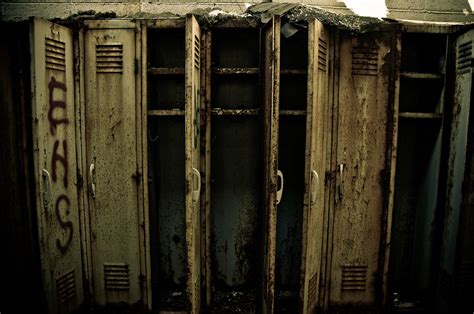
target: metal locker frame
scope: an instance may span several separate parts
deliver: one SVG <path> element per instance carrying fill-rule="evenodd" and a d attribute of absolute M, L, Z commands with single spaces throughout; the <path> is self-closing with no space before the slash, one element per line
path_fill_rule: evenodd
<path fill-rule="evenodd" d="M 278 178 L 282 174 L 278 169 L 278 132 L 279 110 L 280 68 L 280 36 L 281 20 L 280 16 L 275 16 L 262 28 L 263 63 L 263 136 L 264 142 L 263 165 L 263 179 L 264 177 L 262 200 L 262 220 L 260 253 L 264 255 L 261 258 L 261 285 L 257 300 L 257 309 L 264 313 L 273 313 L 274 309 L 275 269 L 276 231 L 276 222 L 277 198 L 281 196 L 282 189 L 278 192 Z"/>
<path fill-rule="evenodd" d="M 74 311 L 84 300 L 81 251 L 82 241 L 80 230 L 83 224 L 80 206 L 79 193 L 81 186 L 76 170 L 78 164 L 76 152 L 76 112 L 73 58 L 73 33 L 71 29 L 40 19 L 31 19 L 30 25 L 31 73 L 32 95 L 33 153 L 35 174 L 36 202 L 43 283 L 47 296 L 48 311 L 52 313 L 62 313 Z"/>
<path fill-rule="evenodd" d="M 469 309 L 469 288 L 472 292 L 472 281 L 474 270 L 474 256 L 468 248 L 472 247 L 474 241 L 468 228 L 473 225 L 473 215 L 468 212 L 469 195 L 466 187 L 469 183 L 469 175 L 466 171 L 472 163 L 468 160 L 469 144 L 470 131 L 472 120 L 471 106 L 472 102 L 473 70 L 472 66 L 474 37 L 474 30 L 471 29 L 460 34 L 453 35 L 455 62 L 453 71 L 454 81 L 453 102 L 449 153 L 445 211 L 441 250 L 440 267 L 441 272 L 438 279 L 438 306 L 448 306 L 449 309 L 467 312 L 473 308 Z"/>
<path fill-rule="evenodd" d="M 86 236 L 89 268 L 89 276 L 95 301 L 99 304 L 125 302 L 130 304 L 140 302 L 148 308 L 151 304 L 148 216 L 147 208 L 144 201 L 146 190 L 143 177 L 143 146 L 141 76 L 139 58 L 141 54 L 141 30 L 139 25 L 128 20 L 94 20 L 85 22 L 80 34 L 81 68 L 84 77 L 82 83 L 84 110 L 81 114 L 82 125 L 83 169 L 87 184 Z M 109 167 L 112 156 L 116 156 L 114 167 L 122 171 L 101 171 Z M 111 111 L 107 113 L 100 113 L 103 106 Z M 109 93 L 106 99 L 101 99 L 104 93 Z M 118 151 L 111 151 L 115 144 Z M 102 153 L 106 155 L 105 159 L 100 158 Z M 124 103 L 129 106 L 116 106 Z M 102 121 L 99 126 L 96 120 Z M 128 119 L 124 116 L 128 112 Z"/>
<path fill-rule="evenodd" d="M 334 103 L 333 118 L 336 125 L 332 137 L 332 178 L 335 182 L 334 199 L 335 203 L 329 208 L 327 256 L 324 307 L 364 304 L 371 306 L 384 304 L 386 296 L 386 281 L 388 262 L 392 206 L 393 202 L 394 164 L 396 141 L 396 119 L 394 114 L 398 109 L 398 76 L 399 38 L 394 28 L 388 25 L 376 33 L 353 36 L 341 31 L 336 32 L 335 42 Z M 348 168 L 351 175 L 346 176 Z M 361 243 L 355 243 L 361 238 Z M 366 211 L 372 209 L 371 214 Z"/>
<path fill-rule="evenodd" d="M 330 42 L 329 35 L 323 24 L 316 20 L 308 21 L 308 84 L 306 118 L 305 178 L 305 185 L 302 234 L 301 278 L 300 297 L 300 313 L 313 313 L 318 305 L 321 271 L 324 221 L 324 213 L 326 193 L 325 179 L 328 132 L 328 82 Z"/>
<path fill-rule="evenodd" d="M 201 56 L 201 34 L 199 25 L 196 19 L 193 15 L 189 14 L 186 17 L 186 26 L 185 71 L 185 171 L 186 188 L 185 190 L 186 214 L 186 229 L 187 267 L 188 275 L 187 282 L 188 306 L 191 313 L 197 313 L 200 311 L 201 277 L 200 259 L 201 255 L 200 242 L 200 195 L 201 189 L 200 134 L 200 110 L 201 104 L 200 100 L 201 88 L 200 82 Z"/>

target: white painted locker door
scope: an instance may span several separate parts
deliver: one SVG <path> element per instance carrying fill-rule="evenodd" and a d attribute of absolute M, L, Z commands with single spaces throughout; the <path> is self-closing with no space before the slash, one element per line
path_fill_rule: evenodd
<path fill-rule="evenodd" d="M 186 51 L 185 56 L 186 60 L 185 89 L 185 155 L 185 174 L 186 232 L 187 276 L 187 295 L 188 309 L 190 313 L 200 313 L 200 284 L 201 278 L 200 255 L 200 192 L 201 188 L 200 151 L 200 93 L 201 41 L 200 27 L 193 15 L 186 15 Z"/>
<path fill-rule="evenodd" d="M 384 192 L 387 188 L 383 183 L 382 176 L 386 168 L 387 132 L 389 97 L 389 68 L 390 36 L 383 33 L 371 33 L 354 37 L 344 32 L 340 37 L 339 47 L 340 61 L 338 95 L 339 106 L 338 111 L 338 133 L 336 158 L 337 162 L 336 179 L 336 203 L 334 210 L 332 249 L 332 260 L 330 280 L 330 305 L 365 304 L 373 305 L 376 300 L 376 289 L 381 289 L 376 280 L 382 276 L 383 269 L 379 269 L 379 256 L 386 253 L 379 251 L 382 234 L 382 220 L 384 208 Z"/>
<path fill-rule="evenodd" d="M 97 21 L 85 21 L 84 42 L 85 133 L 86 167 L 87 175 L 89 234 L 92 276 L 95 301 L 99 304 L 123 302 L 132 304 L 142 300 L 146 303 L 146 290 L 142 292 L 141 287 L 146 284 L 147 273 L 141 266 L 145 257 L 143 234 L 145 227 L 143 208 L 140 204 L 140 187 L 142 183 L 140 164 L 142 141 L 139 137 L 141 125 L 139 112 L 137 81 L 138 74 L 136 48 L 136 24 L 129 21 Z"/>
<path fill-rule="evenodd" d="M 260 228 L 261 244 L 260 251 L 262 261 L 260 267 L 261 279 L 258 304 L 259 308 L 257 310 L 262 313 L 273 313 L 274 307 L 276 237 L 277 199 L 280 194 L 278 190 L 278 177 L 280 172 L 278 170 L 278 142 L 280 67 L 280 33 L 281 21 L 279 16 L 275 16 L 262 30 L 262 45 L 264 50 L 263 61 L 264 80 L 263 101 L 263 118 L 264 130 L 263 128 L 264 163 L 262 205 L 263 207 L 261 211 L 263 224 Z"/>
<path fill-rule="evenodd" d="M 33 137 L 33 144 L 36 193 L 36 203 L 43 281 L 49 313 L 68 313 L 77 308 L 83 300 L 81 245 L 78 194 L 76 147 L 73 57 L 73 35 L 72 30 L 44 20 L 35 19 L 31 21 L 30 38 L 31 53 Z"/>
<path fill-rule="evenodd" d="M 308 87 L 306 132 L 305 185 L 303 220 L 302 253 L 302 277 L 300 295 L 303 313 L 313 313 L 318 305 L 322 252 L 323 225 L 325 197 L 326 148 L 327 128 L 328 85 L 328 37 L 323 25 L 319 21 L 313 20 L 308 23 Z"/>

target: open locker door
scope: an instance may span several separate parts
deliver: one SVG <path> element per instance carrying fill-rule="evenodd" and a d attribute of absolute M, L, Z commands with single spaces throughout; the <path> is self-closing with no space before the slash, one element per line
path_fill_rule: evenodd
<path fill-rule="evenodd" d="M 100 304 L 123 302 L 133 304 L 141 301 L 146 304 L 149 291 L 145 288 L 149 274 L 143 266 L 147 253 L 144 247 L 147 222 L 140 201 L 140 188 L 143 184 L 140 166 L 141 151 L 139 101 L 137 84 L 140 76 L 137 59 L 136 37 L 139 33 L 134 22 L 123 20 L 95 20 L 85 22 L 84 39 L 85 123 L 83 127 L 85 135 L 85 153 L 88 196 L 89 239 L 95 301 Z"/>
<path fill-rule="evenodd" d="M 200 309 L 200 281 L 201 277 L 200 258 L 200 194 L 201 186 L 200 163 L 200 51 L 200 28 L 194 16 L 192 15 L 186 15 L 186 55 L 185 94 L 185 177 L 186 231 L 187 273 L 187 293 L 188 309 L 190 313 L 199 313 Z"/>
<path fill-rule="evenodd" d="M 474 215 L 472 209 L 472 203 L 469 188 L 471 180 L 472 164 L 468 156 L 472 157 L 472 148 L 468 143 L 473 140 L 472 110 L 473 82 L 474 30 L 470 30 L 456 38 L 454 47 L 456 59 L 453 113 L 453 120 L 451 126 L 451 134 L 448 167 L 447 199 L 441 259 L 440 289 L 444 289 L 439 300 L 448 302 L 452 306 L 451 311 L 456 310 L 460 312 L 472 312 L 474 304 L 471 298 L 473 294 L 474 256 L 474 238 L 472 230 L 474 223 Z M 457 296 L 451 300 L 445 300 L 448 295 Z M 445 283 L 455 283 L 453 287 Z"/>
<path fill-rule="evenodd" d="M 384 272 L 379 263 L 385 253 L 381 246 L 383 234 L 383 217 L 386 205 L 383 195 L 388 195 L 388 185 L 384 185 L 384 175 L 390 167 L 387 151 L 389 145 L 387 133 L 391 102 L 389 92 L 391 61 L 390 52 L 395 53 L 395 49 L 391 49 L 391 37 L 389 32 L 375 32 L 354 36 L 342 31 L 339 42 L 339 82 L 336 96 L 338 101 L 338 120 L 336 162 L 336 203 L 334 208 L 331 271 L 329 280 L 330 284 L 329 306 L 355 305 L 354 304 L 373 306 L 376 301 L 376 292 L 382 290 L 380 278 Z"/>
<path fill-rule="evenodd" d="M 313 20 L 308 23 L 308 87 L 306 132 L 305 187 L 303 221 L 302 252 L 302 284 L 300 289 L 301 311 L 305 313 L 313 313 L 318 305 L 319 293 L 319 284 L 322 244 L 324 197 L 325 188 L 326 142 L 326 114 L 328 99 L 327 89 L 328 75 L 327 57 L 328 37 L 323 25 L 318 20 Z"/>
<path fill-rule="evenodd" d="M 82 267 L 78 189 L 76 149 L 73 53 L 73 30 L 43 20 L 33 19 L 31 23 L 30 41 L 32 62 L 31 73 L 32 90 L 33 144 L 36 193 L 36 202 L 43 282 L 49 313 L 69 313 L 76 309 L 83 301 Z"/>
<path fill-rule="evenodd" d="M 264 53 L 263 58 L 263 140 L 264 151 L 263 156 L 263 175 L 264 181 L 263 186 L 261 218 L 262 226 L 260 237 L 261 243 L 261 248 L 260 253 L 263 254 L 260 260 L 261 287 L 258 295 L 258 311 L 262 313 L 273 313 L 274 306 L 275 276 L 276 232 L 277 205 L 282 194 L 283 188 L 283 175 L 278 169 L 278 133 L 279 111 L 280 47 L 280 30 L 281 22 L 279 16 L 275 16 L 262 30 L 262 44 Z M 280 187 L 277 186 L 280 177 Z"/>

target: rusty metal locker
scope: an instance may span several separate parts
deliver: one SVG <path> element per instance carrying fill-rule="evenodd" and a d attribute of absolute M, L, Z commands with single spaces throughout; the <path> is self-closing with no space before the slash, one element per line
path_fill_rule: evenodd
<path fill-rule="evenodd" d="M 280 57 L 279 103 L 278 167 L 285 178 L 285 189 L 277 209 L 276 236 L 275 309 L 293 312 L 313 313 L 318 305 L 321 265 L 324 257 L 322 253 L 325 199 L 325 186 L 326 158 L 329 127 L 327 111 L 330 107 L 328 103 L 328 77 L 329 39 L 328 32 L 318 20 L 309 20 L 306 30 L 300 30 L 287 38 L 282 32 L 280 43 Z M 289 28 L 288 24 L 284 23 L 283 28 Z"/>
<path fill-rule="evenodd" d="M 203 234 L 206 234 L 203 258 L 205 277 L 206 304 L 211 312 L 239 311 L 246 312 L 255 312 L 256 304 L 258 250 L 257 248 L 259 227 L 258 220 L 260 201 L 260 163 L 261 149 L 259 81 L 260 77 L 259 62 L 259 30 L 255 24 L 247 21 L 238 20 L 228 24 L 222 23 L 204 33 L 204 40 L 205 65 L 203 69 L 204 79 L 202 84 L 204 91 L 202 106 L 204 110 L 203 152 L 206 183 L 203 203 Z"/>
<path fill-rule="evenodd" d="M 155 256 L 152 261 L 153 279 L 157 303 L 153 307 L 158 310 L 187 311 L 191 313 L 199 313 L 201 306 L 201 244 L 200 201 L 201 187 L 200 134 L 200 104 L 201 37 L 199 25 L 193 15 L 187 15 L 184 24 L 182 20 L 149 21 L 144 23 L 142 43 L 143 47 L 142 63 L 147 69 L 148 74 L 144 74 L 144 78 L 151 78 L 147 86 L 143 85 L 142 94 L 147 110 L 148 122 L 144 124 L 148 134 L 148 139 L 144 145 L 149 152 L 148 161 L 145 166 L 151 182 L 146 186 L 150 199 L 150 214 L 153 220 L 160 219 L 169 220 L 157 223 L 152 222 L 152 250 L 158 250 L 159 254 L 166 254 L 167 269 L 160 268 L 165 262 L 162 257 Z M 172 47 L 176 49 L 174 56 L 163 56 L 168 53 L 162 47 Z M 177 248 L 163 247 L 168 238 L 172 239 Z M 158 274 L 162 274 L 167 277 L 161 284 Z M 174 214 L 168 210 L 175 211 L 176 219 L 170 220 L 170 215 Z M 165 184 L 183 191 L 172 191 Z M 166 298 L 175 300 L 171 302 L 162 301 Z M 180 281 L 185 281 L 185 287 L 181 287 Z M 163 40 L 169 40 L 158 47 Z M 162 230 L 156 230 L 158 226 L 162 226 Z M 164 239 L 155 239 L 161 235 Z M 167 159 L 168 164 L 162 164 Z"/>
<path fill-rule="evenodd" d="M 148 222 L 143 203 L 143 181 L 141 136 L 142 132 L 141 111 L 139 58 L 140 54 L 140 32 L 135 23 L 127 20 L 96 20 L 85 22 L 82 46 L 84 65 L 84 76 L 83 85 L 84 95 L 83 130 L 84 170 L 86 177 L 88 201 L 86 216 L 88 223 L 85 232 L 87 236 L 91 282 L 95 302 L 102 304 L 124 302 L 131 304 L 141 302 L 146 305 L 149 303 L 149 282 L 147 236 Z"/>
<path fill-rule="evenodd" d="M 260 254 L 263 254 L 261 258 L 260 281 L 260 285 L 258 297 L 258 309 L 264 313 L 273 313 L 274 309 L 275 265 L 276 235 L 276 226 L 277 204 L 282 196 L 283 180 L 283 175 L 278 169 L 278 148 L 279 96 L 280 62 L 279 58 L 280 54 L 280 32 L 281 22 L 279 16 L 274 16 L 268 24 L 262 29 L 263 65 L 263 112 L 263 139 L 264 143 L 263 158 L 263 172 L 262 215 L 261 219 L 262 223 L 261 228 L 262 232 Z M 281 179 L 280 188 L 278 188 L 278 184 L 279 176 Z"/>
<path fill-rule="evenodd" d="M 200 27 L 193 15 L 187 15 L 186 20 L 186 42 L 185 95 L 186 99 L 185 104 L 185 170 L 186 184 L 185 193 L 186 215 L 186 239 L 187 261 L 187 293 L 190 313 L 199 313 L 200 309 L 201 279 L 201 268 L 200 264 L 201 258 L 200 240 L 201 228 L 200 206 L 201 176 L 200 171 L 201 167 L 200 158 L 200 86 L 201 52 L 200 42 L 201 38 Z"/>
<path fill-rule="evenodd" d="M 76 110 L 73 59 L 73 31 L 67 28 L 41 19 L 32 19 L 30 31 L 31 62 L 32 104 L 33 144 L 36 193 L 36 202 L 41 261 L 44 289 L 47 293 L 47 304 L 49 313 L 65 313 L 73 311 L 81 304 L 84 298 L 82 276 L 81 236 L 80 231 L 82 222 L 80 213 L 78 191 L 80 185 L 76 170 L 78 165 L 76 151 Z"/>
<path fill-rule="evenodd" d="M 455 81 L 454 89 L 453 114 L 451 125 L 451 134 L 449 151 L 447 187 L 444 221 L 444 232 L 442 238 L 441 256 L 439 268 L 438 289 L 439 296 L 437 304 L 441 310 L 456 310 L 460 312 L 471 312 L 474 308 L 471 297 L 473 292 L 474 256 L 472 248 L 474 244 L 473 234 L 471 229 L 474 224 L 474 216 L 472 212 L 472 188 L 470 184 L 472 180 L 472 130 L 473 116 L 472 112 L 473 96 L 473 54 L 474 32 L 472 29 L 459 35 L 455 35 L 453 41 L 455 61 L 454 69 Z"/>
<path fill-rule="evenodd" d="M 325 182 L 327 145 L 329 129 L 328 116 L 329 103 L 328 90 L 329 56 L 330 44 L 328 31 L 318 20 L 308 21 L 308 51 L 309 55 L 308 64 L 308 94 L 306 114 L 306 148 L 304 209 L 303 216 L 301 272 L 302 284 L 300 291 L 301 313 L 313 313 L 318 305 L 320 291 L 321 263 L 324 258 L 322 249 L 323 244 L 325 196 L 327 191 Z"/>
<path fill-rule="evenodd" d="M 395 66 L 397 58 L 397 38 L 395 32 L 390 30 L 356 35 L 340 32 L 336 45 L 336 60 L 335 104 L 337 131 L 333 136 L 334 149 L 336 167 L 332 173 L 335 180 L 335 206 L 330 209 L 328 263 L 326 286 L 326 306 L 331 307 L 350 305 L 375 306 L 383 303 L 383 293 L 385 285 L 385 275 L 388 233 L 390 226 L 389 199 L 393 138 L 392 126 L 395 97 L 394 91 L 396 76 Z"/>

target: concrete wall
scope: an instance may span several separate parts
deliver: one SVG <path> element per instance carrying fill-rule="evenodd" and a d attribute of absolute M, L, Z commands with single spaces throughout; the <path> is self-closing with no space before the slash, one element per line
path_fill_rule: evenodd
<path fill-rule="evenodd" d="M 99 12 L 114 11 L 120 16 L 126 16 L 141 12 L 157 13 L 168 12 L 183 14 L 197 8 L 218 7 L 224 10 L 239 13 L 244 12 L 248 4 L 261 2 L 257 0 L 231 0 L 225 1 L 201 0 L 197 1 L 189 0 L 180 1 L 176 0 L 108 0 L 104 1 L 90 0 L 2 0 L 1 7 L 2 20 L 19 20 L 34 16 L 46 18 L 64 18 L 79 11 L 92 10 Z M 385 0 L 389 11 L 388 17 L 398 19 L 408 19 L 432 21 L 474 22 L 474 16 L 469 1 L 474 4 L 474 0 L 445 0 L 441 1 L 425 0 Z M 299 2 L 311 5 L 316 5 L 334 11 L 345 13 L 352 12 L 346 8 L 342 0 L 275 0 L 272 2 Z"/>

